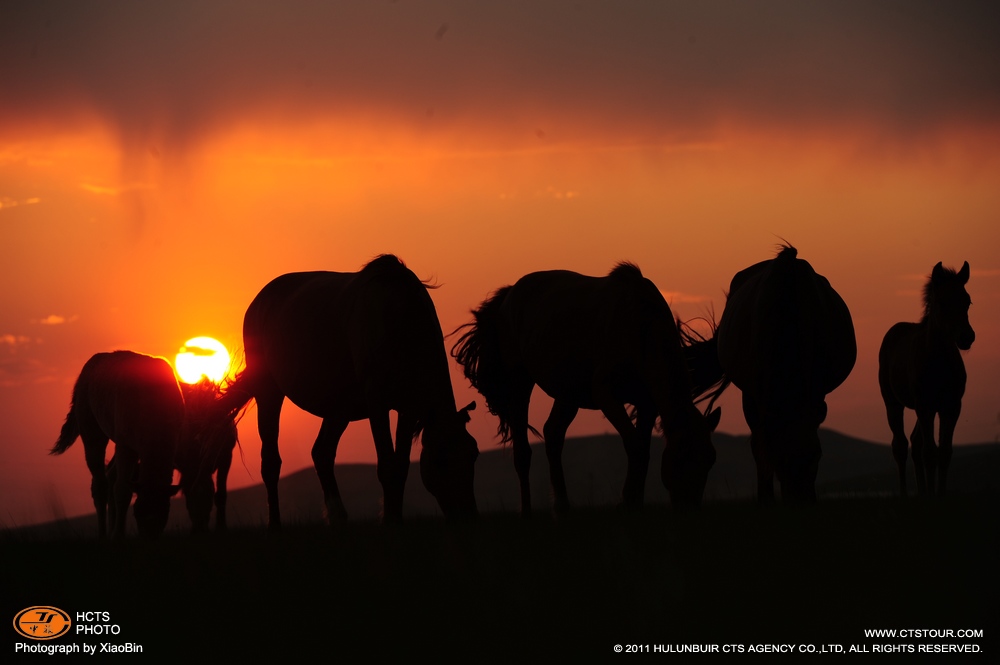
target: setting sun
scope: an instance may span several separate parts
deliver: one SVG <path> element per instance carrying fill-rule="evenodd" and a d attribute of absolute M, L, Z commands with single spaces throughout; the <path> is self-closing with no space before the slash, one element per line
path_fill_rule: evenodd
<path fill-rule="evenodd" d="M 225 346 L 213 338 L 207 337 L 197 337 L 187 341 L 181 348 L 175 359 L 176 370 L 181 380 L 187 383 L 196 383 L 205 377 L 218 384 L 225 376 L 230 366 L 230 356 Z"/>

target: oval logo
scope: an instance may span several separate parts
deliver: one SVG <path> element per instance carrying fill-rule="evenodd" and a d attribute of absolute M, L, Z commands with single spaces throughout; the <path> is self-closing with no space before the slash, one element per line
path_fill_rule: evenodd
<path fill-rule="evenodd" d="M 13 624 L 16 631 L 21 635 L 29 639 L 38 640 L 47 640 L 59 637 L 68 632 L 72 622 L 67 613 L 57 608 L 49 606 L 33 606 L 23 610 L 15 616 Z"/>

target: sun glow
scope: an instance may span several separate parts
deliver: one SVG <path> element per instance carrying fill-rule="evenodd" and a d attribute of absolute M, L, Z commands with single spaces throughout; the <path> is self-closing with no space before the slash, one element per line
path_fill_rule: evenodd
<path fill-rule="evenodd" d="M 176 371 L 183 382 L 193 384 L 205 377 L 215 383 L 219 383 L 226 375 L 230 366 L 230 354 L 223 344 L 210 337 L 197 337 L 187 341 L 178 353 L 175 359 Z"/>

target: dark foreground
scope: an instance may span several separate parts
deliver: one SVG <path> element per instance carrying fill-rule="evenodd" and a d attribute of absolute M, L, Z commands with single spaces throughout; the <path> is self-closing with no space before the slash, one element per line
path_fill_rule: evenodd
<path fill-rule="evenodd" d="M 638 645 L 655 658 L 657 645 L 816 645 L 864 646 L 906 644 L 977 644 L 988 656 L 997 638 L 998 495 L 990 493 L 931 501 L 876 498 L 829 501 L 808 509 L 761 508 L 750 502 L 715 503 L 689 515 L 656 506 L 638 514 L 621 514 L 611 509 L 581 509 L 558 523 L 541 514 L 528 524 L 511 515 L 488 515 L 469 527 L 449 530 L 439 519 L 415 519 L 396 529 L 362 521 L 334 530 L 318 526 L 294 526 L 275 536 L 255 528 L 197 538 L 174 534 L 155 542 L 100 543 L 85 537 L 46 542 L 9 531 L 0 541 L 5 563 L 0 578 L 4 609 L 9 617 L 31 605 L 51 605 L 70 612 L 108 612 L 102 621 L 119 626 L 119 635 L 61 637 L 62 642 L 140 644 L 146 657 L 223 656 L 320 656 L 325 663 L 427 655 L 446 661 L 495 661 L 518 657 L 534 662 L 591 656 L 622 661 L 614 645 Z M 865 629 L 983 630 L 976 638 L 866 638 Z M 20 638 L 10 631 L 7 653 Z M 962 652 L 948 661 L 974 659 Z"/>

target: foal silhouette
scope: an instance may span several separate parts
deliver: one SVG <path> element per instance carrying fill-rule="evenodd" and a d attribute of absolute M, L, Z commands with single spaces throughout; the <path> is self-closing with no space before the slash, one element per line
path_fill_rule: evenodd
<path fill-rule="evenodd" d="M 937 475 L 937 493 L 943 495 L 952 452 L 953 433 L 960 414 L 967 376 L 960 350 L 969 350 L 976 337 L 968 318 L 971 299 L 965 288 L 971 274 L 967 261 L 958 272 L 943 267 L 940 261 L 934 267 L 923 291 L 924 314 L 919 323 L 900 322 L 892 326 L 884 337 L 879 354 L 879 384 L 893 438 L 892 449 L 898 467 L 900 494 L 906 496 L 906 462 L 908 445 L 903 422 L 904 407 L 916 410 L 917 422 L 911 434 L 912 451 L 918 494 L 935 494 L 935 480 Z M 940 420 L 939 451 L 934 442 L 934 422 L 937 415 Z"/>

